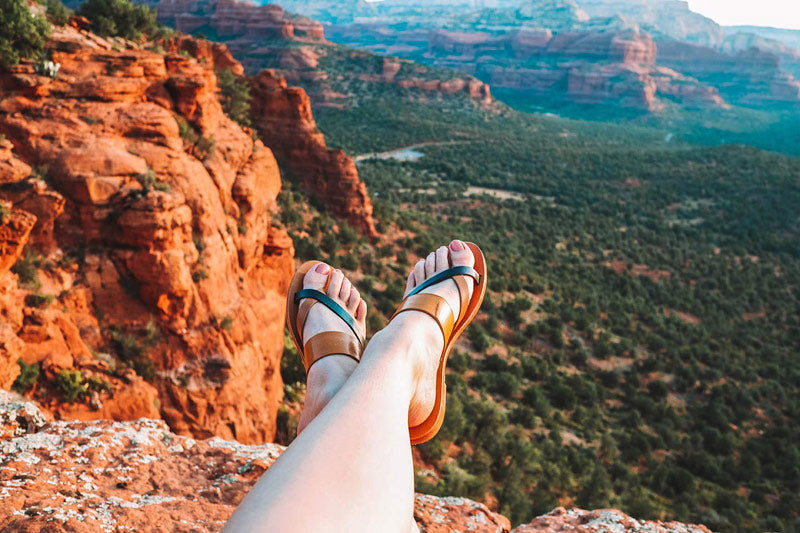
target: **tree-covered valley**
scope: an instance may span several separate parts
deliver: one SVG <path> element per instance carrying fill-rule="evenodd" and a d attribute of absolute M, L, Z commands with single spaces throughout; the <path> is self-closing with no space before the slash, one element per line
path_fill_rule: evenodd
<path fill-rule="evenodd" d="M 709 148 L 665 142 L 664 130 L 615 126 L 528 115 L 502 106 L 487 110 L 465 99 L 388 89 L 383 92 L 347 81 L 355 105 L 341 109 L 317 108 L 316 119 L 329 140 L 361 158 L 358 170 L 369 188 L 384 237 L 377 246 L 341 232 L 338 237 L 326 232 L 325 215 L 298 217 L 299 193 L 285 193 L 283 216 L 302 258 L 325 256 L 343 267 L 364 274 L 358 286 L 370 298 L 372 331 L 383 324 L 402 295 L 402 279 L 415 260 L 440 243 L 456 237 L 478 242 L 488 255 L 491 289 L 478 320 L 448 366 L 448 408 L 444 430 L 434 441 L 419 448 L 417 488 L 440 494 L 460 494 L 487 501 L 519 523 L 560 504 L 590 507 L 618 507 L 634 515 L 702 522 L 719 531 L 793 530 L 798 527 L 800 456 L 798 447 L 799 319 L 800 160 L 736 144 Z M 401 161 L 368 155 L 417 144 Z M 289 384 L 298 377 L 286 371 Z"/>

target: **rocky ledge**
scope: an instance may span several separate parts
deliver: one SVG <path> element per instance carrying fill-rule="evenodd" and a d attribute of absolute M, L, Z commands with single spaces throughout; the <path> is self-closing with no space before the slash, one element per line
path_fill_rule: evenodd
<path fill-rule="evenodd" d="M 118 530 L 187 532 L 218 531 L 250 488 L 285 448 L 276 444 L 246 445 L 217 438 L 197 440 L 171 433 L 163 421 L 144 419 L 128 422 L 93 421 L 51 422 L 36 405 L 0 389 L 0 506 L 7 511 L 0 518 L 0 530 L 21 532 L 88 531 L 114 531 Z M 600 532 L 709 533 L 705 527 L 670 523 L 638 521 L 616 510 L 586 511 L 560 508 L 512 531 L 520 533 L 551 531 Z M 508 519 L 491 511 L 485 505 L 463 498 L 430 496 L 417 494 L 414 517 L 424 533 L 441 533 L 457 531 L 508 532 L 512 527 Z"/>

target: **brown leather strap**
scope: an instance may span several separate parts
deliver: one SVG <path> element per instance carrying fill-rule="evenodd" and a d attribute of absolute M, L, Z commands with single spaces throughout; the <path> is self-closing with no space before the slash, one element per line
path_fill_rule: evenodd
<path fill-rule="evenodd" d="M 460 297 L 460 305 L 459 316 L 455 323 L 460 323 L 467 311 L 470 300 L 469 284 L 473 280 L 467 281 L 467 277 L 461 276 L 457 276 L 452 278 L 458 289 Z"/>
<path fill-rule="evenodd" d="M 420 293 L 406 298 L 395 313 L 392 318 L 405 311 L 420 311 L 427 314 L 435 319 L 441 330 L 444 337 L 445 346 L 447 344 L 454 329 L 455 319 L 452 309 L 445 299 L 439 296 L 428 293 Z"/>
<path fill-rule="evenodd" d="M 313 307 L 320 303 L 316 300 L 308 299 L 302 299 L 299 305 L 296 320 L 297 326 L 301 336 L 303 335 L 304 327 L 309 314 L 312 308 Z"/>
<path fill-rule="evenodd" d="M 361 343 L 355 336 L 349 333 L 334 331 L 327 331 L 315 335 L 306 341 L 303 350 L 304 353 L 302 358 L 307 372 L 313 364 L 325 357 L 332 355 L 345 355 L 359 361 L 363 350 Z"/>

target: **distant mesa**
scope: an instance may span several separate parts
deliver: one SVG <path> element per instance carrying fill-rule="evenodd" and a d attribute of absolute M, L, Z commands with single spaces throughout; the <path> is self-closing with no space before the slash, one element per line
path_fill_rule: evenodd
<path fill-rule="evenodd" d="M 598 105 L 655 112 L 675 104 L 691 108 L 723 108 L 731 105 L 770 106 L 800 103 L 800 51 L 800 32 L 775 30 L 725 29 L 710 19 L 691 11 L 686 1 L 638 0 L 508 0 L 458 1 L 387 0 L 373 5 L 349 1 L 333 16 L 333 2 L 322 0 L 311 2 L 283 1 L 285 8 L 315 17 L 326 25 L 326 34 L 335 42 L 465 72 L 499 89 L 511 90 L 515 100 L 536 105 L 542 95 L 555 102 Z"/>

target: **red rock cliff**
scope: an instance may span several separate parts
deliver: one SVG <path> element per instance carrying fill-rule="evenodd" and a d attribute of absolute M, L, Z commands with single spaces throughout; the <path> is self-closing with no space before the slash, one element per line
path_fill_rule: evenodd
<path fill-rule="evenodd" d="M 251 3 L 234 0 L 208 0 L 202 1 L 170 0 L 150 1 L 152 7 L 157 7 L 159 20 L 183 32 L 199 31 L 213 33 L 209 37 L 224 39 L 241 38 L 249 40 L 306 38 L 311 39 L 324 39 L 324 30 L 321 24 L 308 18 L 287 13 L 279 5 L 255 5 Z"/>
<path fill-rule="evenodd" d="M 375 225 L 372 215 L 372 205 L 364 184 L 359 179 L 356 167 L 352 159 L 341 150 L 330 150 L 326 147 L 324 136 L 317 128 L 313 117 L 309 98 L 302 88 L 288 87 L 284 78 L 266 69 L 250 80 L 253 97 L 252 110 L 253 123 L 264 140 L 286 164 L 293 175 L 293 179 L 298 181 L 304 189 L 317 196 L 330 206 L 336 216 L 347 220 L 366 235 L 375 235 Z"/>
<path fill-rule="evenodd" d="M 163 417 L 175 432 L 201 437 L 220 436 L 250 443 L 268 441 L 273 437 L 276 411 L 282 395 L 279 362 L 283 346 L 284 295 L 293 269 L 291 239 L 269 221 L 281 183 L 278 167 L 270 149 L 225 116 L 218 100 L 214 64 L 238 65 L 221 47 L 198 47 L 197 56 L 208 55 L 213 61 L 149 51 L 123 40 L 109 41 L 73 27 L 56 28 L 47 45 L 60 69 L 56 79 L 36 74 L 32 64 L 20 64 L 0 77 L 0 132 L 6 139 L 0 150 L 0 197 L 14 204 L 0 226 L 0 386 L 8 387 L 19 372 L 16 359 L 41 366 L 43 374 L 31 393 L 58 417 L 79 419 Z M 84 379 L 109 384 L 88 389 L 73 403 L 66 403 L 53 381 L 63 369 L 80 369 Z M 19 276 L 8 269 L 26 244 L 27 261 Z M 145 382 L 130 366 L 151 379 Z"/>

